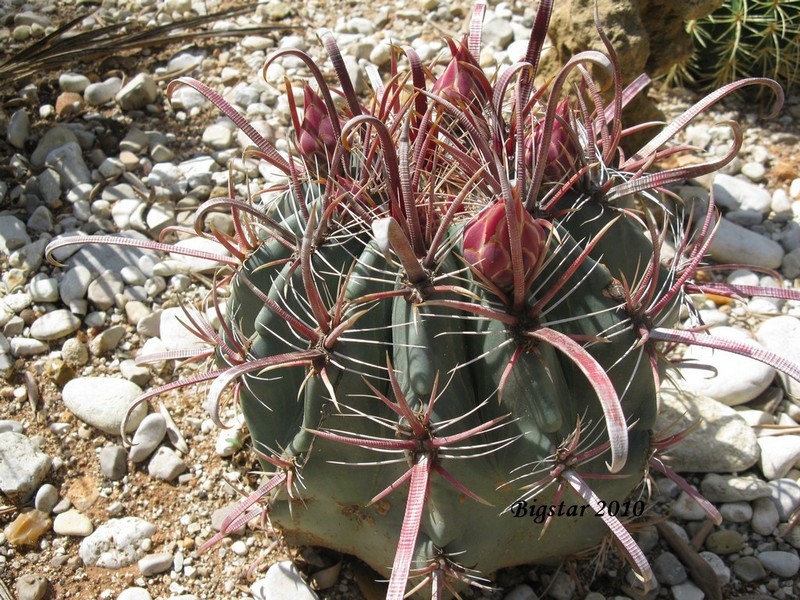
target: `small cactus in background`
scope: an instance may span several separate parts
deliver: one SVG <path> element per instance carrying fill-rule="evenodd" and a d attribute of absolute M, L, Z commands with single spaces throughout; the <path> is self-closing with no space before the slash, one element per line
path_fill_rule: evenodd
<path fill-rule="evenodd" d="M 714 89 L 743 77 L 760 76 L 770 77 L 781 83 L 787 91 L 795 90 L 800 79 L 800 2 L 796 0 L 725 0 L 719 8 L 703 19 L 688 22 L 687 29 L 694 39 L 695 51 L 688 63 L 674 67 L 669 78 L 676 83 L 693 84 L 703 89 Z"/>
<path fill-rule="evenodd" d="M 741 148 L 741 133 L 733 122 L 734 141 L 728 153 L 700 165 L 650 172 L 653 163 L 686 149 L 665 144 L 708 105 L 743 86 L 766 86 L 782 101 L 781 88 L 769 79 L 752 79 L 730 84 L 696 105 L 628 157 L 620 150 L 622 109 L 648 82 L 643 76 L 622 90 L 613 49 L 598 24 L 607 52 L 586 51 L 574 56 L 550 84 L 538 89 L 533 84 L 553 4 L 545 0 L 540 3 L 526 57 L 490 81 L 478 66 L 484 3 L 477 3 L 466 41 L 450 43 L 453 59 L 438 79 L 422 66 L 413 49 L 399 47 L 386 82 L 370 69 L 374 96 L 362 102 L 355 94 L 333 37 L 322 35 L 341 87 L 333 91 L 310 56 L 283 49 L 268 59 L 267 66 L 287 53 L 301 58 L 312 72 L 318 92 L 306 86 L 302 119 L 292 97 L 295 152 L 283 156 L 216 93 L 197 80 L 182 77 L 170 86 L 190 85 L 204 94 L 241 128 L 257 146 L 248 153 L 285 173 L 289 183 L 279 198 L 264 202 L 258 197 L 212 199 L 197 211 L 194 234 L 223 244 L 231 256 L 202 255 L 224 263 L 212 300 L 225 306 L 218 331 L 199 318 L 187 317 L 188 326 L 212 345 L 216 364 L 211 371 L 149 391 L 140 401 L 181 385 L 209 381 L 208 407 L 221 427 L 219 405 L 231 394 L 242 411 L 267 478 L 205 547 L 263 512 L 288 540 L 333 548 L 359 557 L 389 577 L 389 599 L 425 588 L 436 598 L 504 567 L 565 557 L 612 535 L 645 584 L 653 577 L 646 560 L 609 503 L 624 501 L 653 468 L 677 478 L 659 459 L 659 452 L 681 436 L 663 439 L 652 432 L 666 344 L 700 344 L 749 355 L 800 378 L 800 367 L 761 349 L 674 326 L 686 293 L 742 293 L 693 279 L 714 230 L 714 204 L 701 216 L 668 201 L 667 185 L 726 165 Z M 205 229 L 205 216 L 225 206 L 232 212 L 235 235 Z M 587 66 L 605 69 L 615 85 L 609 104 L 604 104 Z M 193 249 L 104 236 L 98 242 L 130 244 L 198 256 Z M 673 258 L 662 261 L 661 247 L 668 236 L 678 247 Z M 752 293 L 793 298 L 791 289 L 769 288 Z M 48 252 L 84 239 L 53 242 Z"/>

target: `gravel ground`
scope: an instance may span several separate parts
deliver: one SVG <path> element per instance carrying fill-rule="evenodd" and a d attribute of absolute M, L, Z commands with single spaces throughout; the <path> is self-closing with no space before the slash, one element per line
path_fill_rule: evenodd
<path fill-rule="evenodd" d="M 288 59 L 268 71 L 266 84 L 255 75 L 272 49 L 292 44 L 323 60 L 314 32 L 323 25 L 334 29 L 345 52 L 381 64 L 389 38 L 408 40 L 426 62 L 442 50 L 441 33 L 460 33 L 470 3 L 416 0 L 367 12 L 353 2 L 267 2 L 213 27 L 263 27 L 250 35 L 191 40 L 65 67 L 2 88 L 0 172 L 0 365 L 7 378 L 0 388 L 0 480 L 21 475 L 0 509 L 0 578 L 18 598 L 290 598 L 265 574 L 269 566 L 289 559 L 322 582 L 319 598 L 376 598 L 368 568 L 355 559 L 275 543 L 257 522 L 198 558 L 193 552 L 214 533 L 231 503 L 258 487 L 259 475 L 242 428 L 218 432 L 203 409 L 203 388 L 174 391 L 150 401 L 151 415 L 139 426 L 140 446 L 156 453 L 128 454 L 115 431 L 131 396 L 192 373 L 192 365 L 135 366 L 132 360 L 140 351 L 179 350 L 195 343 L 174 330 L 176 306 L 201 300 L 208 290 L 209 266 L 97 251 L 78 253 L 68 269 L 57 269 L 41 259 L 47 241 L 68 231 L 155 233 L 167 224 L 185 224 L 200 201 L 216 194 L 227 181 L 226 163 L 232 159 L 236 181 L 268 182 L 270 174 L 241 162 L 238 138 L 209 105 L 184 88 L 171 106 L 164 96 L 166 84 L 178 74 L 191 74 L 235 100 L 278 141 L 290 121 L 282 92 L 285 76 L 294 83 L 304 75 L 301 66 Z M 722 528 L 708 527 L 697 507 L 668 480 L 654 480 L 645 521 L 632 526 L 655 568 L 660 585 L 648 598 L 702 598 L 702 582 L 676 541 L 653 524 L 665 515 L 725 582 L 725 598 L 797 598 L 800 536 L 785 526 L 800 503 L 800 437 L 798 393 L 769 371 L 734 363 L 719 354 L 696 356 L 717 368 L 716 387 L 706 378 L 685 381 L 707 423 L 676 455 L 676 463 L 725 515 Z M 752 106 L 728 103 L 686 130 L 686 141 L 718 154 L 729 143 L 730 131 L 716 123 L 732 118 L 746 125 L 744 150 L 718 184 L 727 229 L 710 253 L 719 262 L 755 262 L 780 272 L 781 282 L 746 269 L 723 275 L 733 282 L 796 285 L 800 274 L 800 165 L 798 127 L 800 99 L 790 96 L 778 120 L 762 124 Z M 588 599 L 639 597 L 617 555 L 605 547 L 559 566 L 510 569 L 496 575 L 496 591 L 469 591 L 466 597 Z M 698 305 L 705 322 L 757 334 L 759 343 L 799 354 L 800 305 L 761 299 L 728 302 L 721 299 Z M 79 2 L 62 2 L 57 8 L 7 1 L 0 3 L 4 48 L 14 50 L 84 10 Z M 82 26 L 119 23 L 130 15 L 164 24 L 191 8 L 202 13 L 227 6 L 174 0 L 130 2 L 109 1 Z M 124 530 L 119 556 L 96 561 L 86 542 L 116 524 Z M 689 93 L 655 93 L 660 108 L 673 115 L 696 99 Z M 682 416 L 680 395 L 665 391 L 665 419 Z M 677 190 L 686 200 L 699 196 L 713 181 L 705 179 Z M 512 12 L 499 5 L 497 18 L 518 25 L 533 13 Z M 64 148 L 58 168 L 41 148 Z M 118 409 L 97 415 L 98 402 Z M 141 87 L 129 89 L 140 73 Z M 231 226 L 220 214 L 219 227 Z"/>

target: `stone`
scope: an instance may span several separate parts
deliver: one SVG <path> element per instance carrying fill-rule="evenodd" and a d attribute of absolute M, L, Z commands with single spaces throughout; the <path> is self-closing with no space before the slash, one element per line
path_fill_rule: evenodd
<path fill-rule="evenodd" d="M 751 520 L 751 527 L 754 532 L 764 536 L 770 536 L 778 525 L 780 520 L 778 512 L 771 498 L 759 498 L 753 501 L 753 516 Z"/>
<path fill-rule="evenodd" d="M 90 349 L 93 355 L 99 356 L 116 348 L 122 340 L 126 334 L 125 326 L 119 325 L 111 327 L 102 331 L 92 338 L 90 342 Z"/>
<path fill-rule="evenodd" d="M 125 517 L 116 519 L 111 519 L 97 528 L 93 533 L 82 540 L 79 547 L 79 555 L 86 566 L 114 569 L 120 569 L 131 565 L 144 556 L 145 552 L 142 547 L 142 542 L 155 534 L 156 530 L 155 526 L 142 519 L 135 517 Z"/>
<path fill-rule="evenodd" d="M 50 587 L 48 579 L 42 575 L 32 574 L 26 574 L 18 577 L 15 585 L 15 589 L 17 596 L 17 600 L 41 600 L 46 597 Z"/>
<path fill-rule="evenodd" d="M 700 485 L 701 494 L 711 502 L 728 502 L 749 501 L 770 496 L 770 488 L 768 484 L 753 475 L 736 476 L 732 475 L 722 475 L 714 473 L 710 473 L 705 476 Z"/>
<path fill-rule="evenodd" d="M 784 478 L 800 458 L 800 435 L 784 435 L 776 436 L 759 437 L 758 441 L 761 451 L 761 457 L 759 463 L 762 472 L 767 480 L 772 480 Z"/>
<path fill-rule="evenodd" d="M 131 587 L 125 589 L 117 596 L 117 600 L 152 600 L 152 596 L 145 588 L 137 587 Z"/>
<path fill-rule="evenodd" d="M 32 242 L 26 230 L 25 223 L 11 215 L 0 215 L 0 252 L 7 255 L 16 250 Z"/>
<path fill-rule="evenodd" d="M 47 156 L 53 150 L 71 142 L 77 143 L 78 139 L 75 134 L 65 125 L 58 125 L 46 131 L 38 143 L 30 158 L 32 166 L 38 171 L 44 169 Z"/>
<path fill-rule="evenodd" d="M 772 269 L 780 268 L 785 253 L 781 245 L 766 237 L 735 224 L 725 218 L 721 218 L 716 233 L 709 246 L 708 251 L 710 257 L 717 262 L 724 263 L 744 263 Z"/>
<path fill-rule="evenodd" d="M 210 521 L 212 529 L 216 531 L 220 531 L 225 520 L 234 512 L 239 508 L 239 503 L 232 503 L 216 510 L 212 513 Z M 233 536 L 243 535 L 246 530 L 246 524 L 243 524 L 238 528 L 227 533 L 228 535 Z"/>
<path fill-rule="evenodd" d="M 132 444 L 128 455 L 130 460 L 135 463 L 143 462 L 156 449 L 163 439 L 166 433 L 166 422 L 163 416 L 159 413 L 151 413 L 144 418 L 139 425 L 132 439 Z"/>
<path fill-rule="evenodd" d="M 207 346 L 207 343 L 198 338 L 185 327 L 182 323 L 191 324 L 183 308 L 177 307 L 172 307 L 163 310 L 160 315 L 159 330 L 159 335 L 164 342 L 168 350 L 182 350 L 192 348 L 202 348 Z M 202 314 L 187 308 L 190 312 L 193 319 L 203 319 Z"/>
<path fill-rule="evenodd" d="M 679 472 L 738 472 L 746 470 L 757 463 L 759 456 L 759 448 L 756 435 L 746 421 L 731 408 L 710 398 L 693 396 L 668 387 L 662 387 L 660 393 L 660 408 L 654 430 L 682 431 L 699 421 L 698 426 L 678 444 L 673 445 L 668 451 L 671 467 Z"/>
<path fill-rule="evenodd" d="M 520 584 L 504 595 L 503 600 L 539 600 L 539 598 L 531 587 L 525 584 Z"/>
<path fill-rule="evenodd" d="M 685 581 L 672 587 L 670 591 L 674 600 L 702 600 L 705 598 L 705 594 L 696 584 L 691 581 Z"/>
<path fill-rule="evenodd" d="M 212 124 L 205 129 L 202 136 L 202 141 L 214 150 L 221 150 L 232 147 L 234 139 L 233 132 L 230 128 L 220 124 Z"/>
<path fill-rule="evenodd" d="M 191 249 L 224 257 L 230 256 L 229 251 L 216 241 L 195 237 L 178 241 L 173 246 L 184 249 Z M 203 273 L 214 272 L 223 264 L 215 260 L 173 253 L 172 255 L 176 260 L 186 264 L 190 273 Z"/>
<path fill-rule="evenodd" d="M 139 73 L 122 87 L 115 97 L 118 104 L 122 110 L 132 110 L 145 108 L 148 104 L 152 104 L 158 98 L 158 88 L 156 83 L 152 76 L 146 73 Z"/>
<path fill-rule="evenodd" d="M 87 288 L 87 295 L 89 300 L 100 310 L 105 310 L 114 306 L 116 302 L 116 296 L 124 291 L 124 284 L 121 280 L 118 273 L 111 270 L 107 270 L 102 272 L 100 276 L 94 279 Z"/>
<path fill-rule="evenodd" d="M 291 561 L 282 561 L 272 565 L 267 571 L 265 577 L 253 583 L 250 588 L 255 600 L 271 600 L 277 598 L 290 598 L 294 600 L 318 600 L 318 596 L 307 584 Z"/>
<path fill-rule="evenodd" d="M 122 88 L 122 80 L 118 77 L 111 77 L 103 81 L 89 84 L 84 91 L 84 99 L 89 106 L 100 106 L 112 101 Z"/>
<path fill-rule="evenodd" d="M 680 496 L 670 504 L 670 509 L 672 516 L 685 521 L 697 521 L 704 520 L 707 515 L 701 506 L 695 501 L 691 495 L 686 492 L 682 492 Z"/>
<path fill-rule="evenodd" d="M 36 509 L 49 514 L 53 509 L 57 503 L 59 498 L 58 491 L 56 487 L 49 483 L 41 486 L 37 491 L 34 502 L 34 506 Z"/>
<path fill-rule="evenodd" d="M 24 149 L 25 143 L 28 139 L 30 135 L 30 117 L 25 109 L 18 109 L 12 114 L 7 127 L 6 138 L 11 145 L 20 150 Z"/>
<path fill-rule="evenodd" d="M 795 248 L 785 255 L 782 262 L 781 269 L 784 276 L 790 279 L 792 279 L 800 277 L 800 248 Z"/>
<path fill-rule="evenodd" d="M 63 360 L 69 365 L 78 367 L 83 366 L 88 362 L 89 356 L 87 348 L 81 341 L 76 338 L 68 338 L 62 346 L 61 353 Z"/>
<path fill-rule="evenodd" d="M 750 521 L 753 516 L 753 510 L 750 503 L 741 501 L 743 502 L 727 502 L 718 507 L 724 521 L 731 523 L 745 523 Z"/>
<path fill-rule="evenodd" d="M 69 381 L 64 387 L 62 395 L 65 406 L 82 421 L 108 434 L 119 435 L 121 424 L 131 404 L 142 392 L 140 387 L 125 379 L 113 377 L 79 377 Z M 134 432 L 147 413 L 147 406 L 143 402 L 133 410 L 126 425 L 126 432 Z"/>
<path fill-rule="evenodd" d="M 59 339 L 67 336 L 79 329 L 81 324 L 81 320 L 66 309 L 60 309 L 47 313 L 38 318 L 31 324 L 30 333 L 31 337 L 41 341 L 50 341 Z"/>
<path fill-rule="evenodd" d="M 800 319 L 786 314 L 765 320 L 758 328 L 755 333 L 757 341 L 768 350 L 775 352 L 795 362 L 796 364 L 800 363 Z M 786 391 L 792 398 L 800 400 L 800 382 L 779 372 L 779 377 Z"/>
<path fill-rule="evenodd" d="M 718 172 L 714 177 L 712 185 L 716 204 L 729 210 L 753 210 L 765 215 L 769 213 L 773 196 L 769 191 L 744 179 Z"/>
<path fill-rule="evenodd" d="M 769 482 L 770 496 L 778 512 L 779 517 L 781 521 L 788 521 L 793 513 L 800 505 L 800 482 L 787 478 L 774 480 Z"/>
<path fill-rule="evenodd" d="M 708 563 L 716 575 L 721 586 L 727 585 L 730 581 L 731 577 L 731 571 L 725 563 L 723 559 L 714 553 L 706 551 L 699 552 L 700 557 Z"/>
<path fill-rule="evenodd" d="M 187 471 L 188 467 L 184 462 L 174 451 L 167 447 L 161 446 L 152 457 L 148 465 L 148 473 L 154 478 L 169 482 L 173 481 L 182 473 Z"/>
<path fill-rule="evenodd" d="M 763 566 L 776 575 L 783 578 L 793 578 L 800 569 L 800 557 L 793 553 L 784 551 L 767 551 L 759 553 L 757 557 Z"/>
<path fill-rule="evenodd" d="M 51 527 L 51 521 L 46 513 L 35 509 L 22 512 L 12 521 L 6 526 L 3 532 L 8 543 L 13 546 L 35 546 L 39 540 Z"/>
<path fill-rule="evenodd" d="M 87 516 L 75 509 L 71 509 L 55 516 L 53 520 L 52 529 L 57 535 L 61 535 L 75 537 L 85 537 L 91 534 L 94 529 L 92 522 Z"/>
<path fill-rule="evenodd" d="M 32 498 L 39 486 L 51 469 L 52 461 L 50 457 L 35 446 L 27 436 L 11 431 L 0 433 L 0 489 L 15 505 L 23 504 Z"/>
<path fill-rule="evenodd" d="M 748 402 L 763 392 L 773 382 L 776 370 L 765 364 L 730 352 L 699 346 L 690 346 L 686 351 L 678 368 L 679 377 L 675 377 L 676 385 L 683 390 L 698 396 L 707 396 L 730 407 Z M 729 340 L 756 343 L 745 329 L 724 326 L 712 328 L 709 334 Z"/>
<path fill-rule="evenodd" d="M 33 277 L 29 283 L 29 288 L 31 296 L 33 302 L 42 303 L 52 303 L 58 301 L 59 297 L 59 289 L 57 279 L 49 277 L 42 274 L 38 274 Z"/>
<path fill-rule="evenodd" d="M 513 41 L 514 32 L 510 22 L 502 18 L 494 18 L 486 21 L 483 27 L 482 39 L 486 45 L 490 45 L 498 49 L 504 49 Z"/>
<path fill-rule="evenodd" d="M 113 481 L 118 481 L 122 479 L 127 472 L 127 466 L 126 453 L 123 447 L 116 445 L 110 445 L 102 448 L 98 455 L 99 462 L 101 471 L 103 475 Z"/>
<path fill-rule="evenodd" d="M 659 583 L 669 585 L 676 585 L 681 583 L 686 580 L 688 576 L 685 568 L 679 559 L 675 555 L 670 552 L 663 552 L 657 557 L 653 563 L 653 571 Z"/>
<path fill-rule="evenodd" d="M 174 558 L 172 554 L 167 552 L 150 554 L 140 558 L 137 564 L 142 576 L 146 577 L 168 571 L 172 567 Z"/>
<path fill-rule="evenodd" d="M 69 142 L 56 148 L 49 152 L 45 159 L 45 165 L 58 173 L 61 179 L 62 186 L 73 187 L 82 184 L 91 182 L 91 173 L 83 158 L 80 145 L 76 142 Z"/>
<path fill-rule="evenodd" d="M 743 543 L 743 538 L 739 531 L 722 529 L 714 532 L 709 535 L 705 542 L 705 546 L 707 550 L 715 554 L 722 555 L 737 553 L 742 549 Z"/>

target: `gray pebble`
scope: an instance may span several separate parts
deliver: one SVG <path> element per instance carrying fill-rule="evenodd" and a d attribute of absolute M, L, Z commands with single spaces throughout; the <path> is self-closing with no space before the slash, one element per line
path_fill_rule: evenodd
<path fill-rule="evenodd" d="M 110 270 L 106 270 L 89 284 L 87 291 L 88 298 L 98 309 L 105 310 L 114 306 L 116 302 L 116 296 L 124 291 L 124 285 L 117 272 Z"/>
<path fill-rule="evenodd" d="M 724 521 L 732 523 L 745 523 L 750 521 L 753 516 L 753 510 L 751 506 L 748 502 L 730 502 L 720 505 L 719 510 L 724 520 Z"/>
<path fill-rule="evenodd" d="M 777 526 L 780 520 L 777 509 L 771 498 L 758 498 L 753 503 L 753 516 L 751 522 L 752 530 L 759 534 L 766 536 L 771 535 Z"/>
<path fill-rule="evenodd" d="M 0 215 L 0 252 L 7 255 L 31 242 L 29 235 L 27 234 L 25 224 L 16 217 L 9 215 Z"/>
<path fill-rule="evenodd" d="M 751 501 L 757 498 L 770 496 L 770 489 L 767 483 L 752 475 L 743 476 L 723 475 L 709 473 L 703 479 L 700 486 L 700 491 L 705 498 L 712 502 L 724 502 Z"/>
<path fill-rule="evenodd" d="M 137 563 L 139 569 L 142 575 L 146 577 L 167 571 L 172 567 L 173 561 L 173 554 L 164 552 L 160 553 L 150 554 L 143 557 Z"/>
<path fill-rule="evenodd" d="M 30 574 L 19 576 L 16 582 L 15 589 L 17 596 L 17 600 L 40 600 L 44 598 L 49 589 L 49 582 L 46 577 L 40 575 Z"/>
<path fill-rule="evenodd" d="M 156 452 L 151 459 L 148 465 L 148 472 L 152 477 L 169 482 L 173 481 L 182 473 L 188 470 L 187 466 L 174 451 L 167 447 L 161 446 Z"/>
<path fill-rule="evenodd" d="M 523 584 L 517 586 L 514 588 L 504 596 L 503 600 L 539 600 L 539 598 L 532 588 L 529 585 Z"/>
<path fill-rule="evenodd" d="M 115 445 L 103 447 L 98 455 L 101 472 L 112 481 L 118 481 L 122 479 L 127 472 L 127 463 L 125 450 L 121 446 Z"/>
<path fill-rule="evenodd" d="M 18 149 L 23 149 L 26 142 L 30 135 L 30 117 L 25 109 L 19 109 L 12 114 L 7 127 L 7 139 L 10 144 Z"/>
<path fill-rule="evenodd" d="M 104 330 L 97 334 L 90 342 L 90 350 L 94 356 L 99 356 L 116 348 L 125 336 L 126 332 L 125 326 L 117 325 Z"/>
<path fill-rule="evenodd" d="M 47 483 L 42 485 L 37 492 L 35 498 L 34 505 L 36 509 L 49 514 L 53 509 L 59 500 L 59 496 L 57 488 L 51 484 Z"/>
<path fill-rule="evenodd" d="M 282 561 L 272 565 L 268 570 L 265 577 L 253 583 L 250 588 L 255 600 L 271 600 L 275 598 L 290 598 L 294 600 L 317 600 L 318 596 L 307 584 L 291 561 Z"/>
<path fill-rule="evenodd" d="M 129 457 L 132 462 L 137 463 L 144 461 L 160 444 L 166 433 L 166 422 L 163 416 L 159 413 L 151 413 L 144 418 L 137 429 L 132 440 L 132 445 L 129 451 Z"/>
<path fill-rule="evenodd" d="M 767 551 L 760 553 L 757 557 L 761 564 L 774 574 L 784 578 L 790 578 L 795 576 L 800 568 L 800 557 L 793 553 L 784 551 Z"/>
<path fill-rule="evenodd" d="M 733 573 L 741 580 L 748 583 L 763 579 L 767 574 L 765 569 L 761 562 L 756 558 L 752 556 L 746 556 L 736 560 L 732 566 Z"/>
<path fill-rule="evenodd" d="M 52 168 L 61 176 L 62 184 L 71 187 L 77 185 L 91 182 L 91 173 L 84 160 L 81 148 L 77 142 L 69 142 L 50 151 L 45 158 L 45 166 Z"/>
<path fill-rule="evenodd" d="M 23 427 L 22 423 L 14 420 L 6 419 L 0 419 L 0 433 L 13 432 L 23 434 Z"/>
<path fill-rule="evenodd" d="M 670 552 L 663 552 L 657 557 L 653 563 L 653 572 L 660 583 L 673 586 L 684 582 L 688 576 L 685 567 L 677 557 Z"/>
<path fill-rule="evenodd" d="M 703 600 L 705 596 L 704 592 L 691 581 L 686 581 L 674 586 L 670 590 L 674 600 Z"/>
<path fill-rule="evenodd" d="M 86 103 L 92 106 L 99 106 L 107 103 L 113 100 L 116 94 L 121 90 L 122 84 L 122 80 L 117 77 L 112 77 L 103 81 L 89 84 L 84 91 L 84 99 Z"/>
<path fill-rule="evenodd" d="M 699 554 L 709 565 L 716 575 L 720 585 L 726 585 L 730 582 L 731 576 L 731 571 L 722 558 L 712 552 L 704 551 L 699 553 Z"/>

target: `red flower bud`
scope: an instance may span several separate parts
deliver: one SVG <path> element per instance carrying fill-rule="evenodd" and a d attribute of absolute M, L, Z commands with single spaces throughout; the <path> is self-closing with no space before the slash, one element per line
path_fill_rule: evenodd
<path fill-rule="evenodd" d="M 544 174 L 544 181 L 560 181 L 565 174 L 572 174 L 575 164 L 579 162 L 581 150 L 576 143 L 569 126 L 564 123 L 570 123 L 570 113 L 568 100 L 563 100 L 556 109 L 556 118 L 554 122 L 549 145 L 544 156 L 545 163 Z M 533 140 L 538 149 L 541 142 L 545 122 L 539 121 L 534 125 L 533 134 Z M 526 145 L 526 163 L 531 165 L 531 145 L 529 141 Z"/>
<path fill-rule="evenodd" d="M 324 100 L 309 87 L 306 83 L 304 89 L 304 112 L 298 138 L 299 153 L 309 167 L 316 172 L 320 170 L 327 171 L 327 166 L 333 154 L 337 141 L 336 135 Z"/>
<path fill-rule="evenodd" d="M 465 260 L 501 290 L 510 291 L 514 285 L 511 255 L 511 250 L 506 212 L 505 201 L 500 200 L 480 212 L 465 228 L 463 234 L 463 255 Z M 544 227 L 517 202 L 522 251 L 522 264 L 526 286 L 531 283 L 535 268 L 545 245 L 547 233 Z"/>
<path fill-rule="evenodd" d="M 482 71 L 467 47 L 462 44 L 458 45 L 452 42 L 450 44 L 452 58 L 442 75 L 435 82 L 431 92 L 458 106 L 470 106 L 474 104 L 478 106 L 485 104 L 488 98 L 485 79 L 482 75 Z"/>

